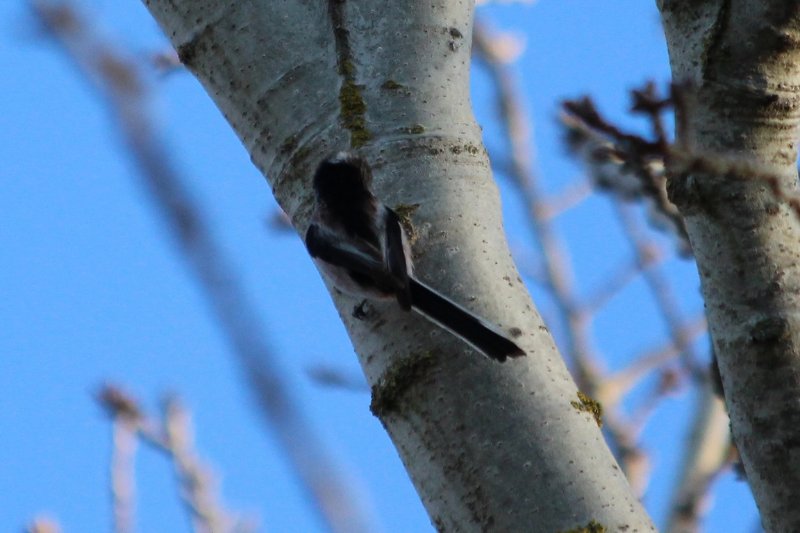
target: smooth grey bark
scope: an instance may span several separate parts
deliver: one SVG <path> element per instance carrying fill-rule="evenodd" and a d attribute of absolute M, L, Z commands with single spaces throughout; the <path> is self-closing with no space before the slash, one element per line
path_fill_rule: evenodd
<path fill-rule="evenodd" d="M 480 356 L 449 335 L 390 303 L 372 305 L 368 320 L 352 319 L 353 299 L 331 290 L 372 390 L 372 409 L 386 427 L 435 525 L 441 531 L 564 531 L 594 522 L 612 531 L 652 531 L 653 527 L 611 455 L 592 416 L 577 408 L 577 391 L 512 262 L 503 233 L 498 194 L 471 109 L 469 79 L 473 0 L 436 0 L 424 2 L 144 0 L 185 63 L 192 70 L 230 122 L 301 235 L 312 207 L 310 177 L 319 159 L 341 148 L 356 149 L 374 165 L 377 194 L 409 220 L 419 277 L 517 335 L 528 356 L 499 365 Z"/>
<path fill-rule="evenodd" d="M 723 172 L 686 172 L 671 178 L 669 193 L 684 217 L 701 278 L 711 334 L 718 359 L 735 440 L 767 531 L 800 531 L 800 317 L 800 225 L 786 198 L 772 192 L 775 184 L 795 195 L 797 184 L 797 146 L 800 99 L 800 2 L 781 0 L 659 0 L 675 81 L 691 80 L 696 92 L 693 103 L 679 119 L 678 144 L 698 152 L 756 162 L 756 168 L 742 172 L 744 165 L 731 165 L 718 158 L 718 168 L 729 168 Z M 777 177 L 773 184 L 758 175 L 765 172 Z"/>

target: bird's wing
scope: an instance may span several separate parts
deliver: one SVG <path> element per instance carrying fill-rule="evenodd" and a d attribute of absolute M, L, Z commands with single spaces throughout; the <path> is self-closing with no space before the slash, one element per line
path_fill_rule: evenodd
<path fill-rule="evenodd" d="M 307 230 L 305 242 L 310 255 L 334 267 L 338 267 L 349 273 L 350 277 L 359 284 L 356 278 L 369 279 L 377 290 L 392 294 L 398 290 L 399 284 L 393 275 L 387 270 L 380 257 L 373 254 L 371 249 L 367 250 L 357 249 L 347 244 L 345 240 L 315 224 L 311 224 Z"/>
<path fill-rule="evenodd" d="M 383 266 L 378 259 L 360 251 L 349 247 L 340 246 L 336 238 L 315 224 L 311 224 L 307 230 L 305 243 L 310 255 L 336 266 L 342 267 L 372 277 L 375 271 L 383 271 Z"/>
<path fill-rule="evenodd" d="M 385 231 L 385 243 L 384 258 L 387 268 L 391 274 L 396 280 L 399 286 L 397 293 L 397 299 L 402 308 L 406 310 L 411 310 L 411 296 L 409 290 L 409 276 L 407 265 L 406 251 L 404 246 L 403 237 L 403 231 L 398 215 L 386 206 Z"/>

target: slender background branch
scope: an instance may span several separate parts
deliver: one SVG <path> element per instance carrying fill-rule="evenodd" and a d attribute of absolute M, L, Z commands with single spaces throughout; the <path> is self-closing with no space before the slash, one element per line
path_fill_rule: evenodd
<path fill-rule="evenodd" d="M 314 433 L 281 375 L 266 336 L 267 327 L 235 273 L 222 247 L 214 239 L 208 222 L 173 163 L 150 115 L 150 90 L 137 65 L 100 38 L 90 22 L 70 3 L 45 0 L 31 0 L 32 9 L 50 35 L 105 99 L 120 131 L 124 142 L 157 214 L 161 217 L 216 315 L 270 428 L 281 443 L 288 459 L 308 492 L 309 499 L 323 521 L 334 531 L 370 531 L 374 528 L 324 445 Z M 133 476 L 120 474 L 114 490 L 117 514 L 117 530 L 123 532 L 129 531 L 130 513 L 127 483 Z M 173 440 L 181 433 L 168 424 L 167 435 L 170 449 L 181 446 Z M 116 447 L 121 461 L 127 462 L 129 453 L 127 445 Z M 130 436 L 118 427 L 117 437 Z M 127 470 L 121 466 L 115 466 L 115 472 Z M 193 506 L 196 515 L 199 506 Z"/>

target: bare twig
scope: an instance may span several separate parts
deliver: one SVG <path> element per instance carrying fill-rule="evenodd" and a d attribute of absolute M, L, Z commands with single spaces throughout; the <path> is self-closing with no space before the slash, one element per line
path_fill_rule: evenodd
<path fill-rule="evenodd" d="M 716 179 L 762 182 L 776 200 L 784 203 L 800 219 L 800 195 L 792 183 L 787 185 L 781 178 L 754 161 L 698 150 L 689 137 L 683 136 L 678 143 L 673 143 L 667 138 L 661 115 L 666 108 L 675 107 L 679 130 L 688 131 L 684 123 L 691 112 L 693 93 L 691 86 L 673 84 L 668 97 L 659 97 L 651 81 L 643 89 L 633 91 L 633 112 L 645 115 L 651 126 L 653 139 L 624 131 L 603 117 L 589 97 L 566 101 L 562 104 L 566 114 L 561 118 L 565 127 L 567 144 L 579 158 L 583 160 L 598 186 L 608 189 L 623 198 L 643 198 L 651 202 L 655 224 L 667 224 L 681 240 L 686 254 L 690 252 L 688 237 L 680 214 L 666 194 L 666 177 L 668 171 L 674 183 L 680 183 L 681 187 L 672 187 L 674 195 L 687 187 L 697 195 L 702 185 L 696 176 L 704 176 Z"/>
<path fill-rule="evenodd" d="M 648 351 L 637 357 L 635 361 L 625 368 L 606 377 L 601 384 L 598 394 L 598 399 L 606 405 L 615 406 L 624 395 L 628 392 L 647 375 L 654 370 L 662 368 L 681 354 L 681 349 L 671 340 L 665 345 L 653 350 Z M 690 342 L 696 339 L 707 331 L 707 325 L 704 314 L 684 326 L 680 336 Z"/>
<path fill-rule="evenodd" d="M 128 533 L 135 530 L 135 459 L 137 444 L 137 435 L 142 418 L 138 404 L 118 387 L 104 386 L 98 395 L 98 400 L 112 418 L 112 454 L 110 464 L 110 475 L 113 517 L 113 530 L 117 533 Z"/>
<path fill-rule="evenodd" d="M 781 178 L 759 164 L 755 162 L 712 153 L 701 153 L 691 150 L 685 151 L 675 146 L 669 153 L 670 171 L 679 178 L 685 180 L 693 176 L 702 175 L 721 177 L 728 180 L 762 182 L 775 200 L 785 203 L 796 217 L 800 218 L 800 192 L 786 185 Z M 700 184 L 694 179 L 691 183 Z"/>
<path fill-rule="evenodd" d="M 648 200 L 657 219 L 667 220 L 689 250 L 688 238 L 676 207 L 666 198 L 666 171 L 687 191 L 696 194 L 701 186 L 696 176 L 706 176 L 710 179 L 753 180 L 764 183 L 775 199 L 783 202 L 800 217 L 800 196 L 793 190 L 787 188 L 781 179 L 753 163 L 695 151 L 690 139 L 684 136 L 678 145 L 668 139 L 661 115 L 666 108 L 675 105 L 678 118 L 678 128 L 683 130 L 690 111 L 691 96 L 687 87 L 673 86 L 669 98 L 659 97 L 652 83 L 633 93 L 633 110 L 646 116 L 652 128 L 652 140 L 623 131 L 603 118 L 589 98 L 565 103 L 565 108 L 569 114 L 565 121 L 572 147 L 582 155 L 596 181 L 623 199 L 642 198 Z M 713 481 L 729 462 L 729 423 L 721 400 L 712 393 L 705 369 L 701 368 L 691 346 L 694 337 L 706 327 L 704 323 L 700 329 L 685 327 L 672 290 L 657 268 L 643 268 L 643 274 L 670 333 L 670 349 L 644 358 L 606 383 L 606 396 L 617 398 L 651 368 L 659 367 L 676 353 L 682 353 L 682 367 L 694 378 L 694 383 L 701 388 L 700 400 L 692 426 L 692 439 L 684 448 L 684 458 L 679 481 L 675 489 L 669 521 L 669 531 L 698 531 Z M 616 212 L 640 263 L 647 258 L 649 242 L 630 208 L 615 201 Z M 633 422 L 640 428 L 658 402 L 680 382 L 679 373 L 666 370 L 656 391 L 641 407 Z"/>
<path fill-rule="evenodd" d="M 570 257 L 551 224 L 554 210 L 547 208 L 547 201 L 539 191 L 532 161 L 529 132 L 516 85 L 503 57 L 494 52 L 491 39 L 480 23 L 476 23 L 473 39 L 476 56 L 486 67 L 493 81 L 498 98 L 501 121 L 504 126 L 510 153 L 507 171 L 528 209 L 528 222 L 541 254 L 541 283 L 551 293 L 556 311 L 556 317 L 565 340 L 562 352 L 572 361 L 575 378 L 581 390 L 593 396 L 602 382 L 602 377 L 590 339 L 589 325 L 595 308 L 579 302 L 575 292 Z M 637 445 L 638 436 L 631 430 L 617 413 L 607 412 L 605 431 L 626 475 L 638 493 L 642 493 L 648 480 L 649 462 L 645 454 Z M 606 294 L 601 297 L 607 300 L 611 296 Z M 624 283 L 617 283 L 615 287 L 620 288 Z"/>
<path fill-rule="evenodd" d="M 673 498 L 668 519 L 666 531 L 670 533 L 687 533 L 695 531 L 701 531 L 700 522 L 706 511 L 711 484 L 728 465 L 730 438 L 728 417 L 722 400 L 712 392 L 710 387 L 704 386 L 698 398 L 698 405 L 689 443 L 684 449 L 685 453 L 680 477 L 673 492 Z"/>
<path fill-rule="evenodd" d="M 656 406 L 680 383 L 680 372 L 662 367 L 681 353 L 685 369 L 698 376 L 702 375 L 692 348 L 693 339 L 706 330 L 704 319 L 685 327 L 673 292 L 656 266 L 665 256 L 640 229 L 630 208 L 619 202 L 614 203 L 625 234 L 635 252 L 633 263 L 626 264 L 601 291 L 581 304 L 575 299 L 568 258 L 547 222 L 551 215 L 543 206 L 546 202 L 537 191 L 531 161 L 527 154 L 527 133 L 512 81 L 501 61 L 493 57 L 488 37 L 476 25 L 475 42 L 478 55 L 487 65 L 497 88 L 501 114 L 511 149 L 507 169 L 529 207 L 531 227 L 541 249 L 544 286 L 551 292 L 567 338 L 566 352 L 573 358 L 580 387 L 596 392 L 607 408 L 606 431 L 634 490 L 642 494 L 650 477 L 648 456 L 637 446 L 640 432 Z M 634 93 L 634 110 L 648 116 L 655 140 L 651 141 L 622 131 L 603 119 L 588 99 L 568 104 L 567 109 L 581 120 L 567 119 L 572 146 L 592 164 L 595 183 L 619 193 L 626 199 L 646 198 L 651 203 L 650 214 L 653 224 L 674 228 L 683 243 L 688 242 L 682 220 L 666 194 L 665 156 L 669 145 L 661 113 L 671 100 L 657 96 L 654 84 Z M 671 334 L 669 348 L 644 358 L 608 381 L 596 370 L 595 355 L 589 349 L 587 326 L 589 317 L 641 273 Z M 637 409 L 633 419 L 627 422 L 615 408 L 624 394 L 653 369 L 662 369 L 659 385 Z"/>
<path fill-rule="evenodd" d="M 167 49 L 155 52 L 150 55 L 149 59 L 155 70 L 163 75 L 167 75 L 175 72 L 179 72 L 184 70 L 176 51 L 170 47 Z"/>
<path fill-rule="evenodd" d="M 115 533 L 129 533 L 134 531 L 135 501 L 135 465 L 136 443 L 137 421 L 123 416 L 118 416 L 112 421 L 113 433 L 113 442 L 110 472 L 114 528 Z"/>
<path fill-rule="evenodd" d="M 27 526 L 26 531 L 28 533 L 61 533 L 62 530 L 58 522 L 51 518 L 44 516 L 38 516 Z"/>
<path fill-rule="evenodd" d="M 492 39 L 480 21 L 476 21 L 473 34 L 473 48 L 476 58 L 486 68 L 494 83 L 500 115 L 510 152 L 508 173 L 527 207 L 529 225 L 541 253 L 543 285 L 552 293 L 560 328 L 566 344 L 562 352 L 572 359 L 579 387 L 587 391 L 598 372 L 594 365 L 594 359 L 588 333 L 588 317 L 579 309 L 574 292 L 574 284 L 570 260 L 565 248 L 551 226 L 544 201 L 538 189 L 528 125 L 519 92 L 511 71 L 506 64 L 505 57 L 494 48 Z"/>
<path fill-rule="evenodd" d="M 680 310 L 673 291 L 666 278 L 652 262 L 652 246 L 649 240 L 645 235 L 631 207 L 619 202 L 614 202 L 613 206 L 627 239 L 634 248 L 635 258 L 640 267 L 644 280 L 652 295 L 661 316 L 668 328 L 672 342 L 680 352 L 684 366 L 698 381 L 704 381 L 706 372 L 698 362 L 698 358 L 690 340 L 685 335 Z"/>
<path fill-rule="evenodd" d="M 638 404 L 633 415 L 627 418 L 622 415 L 619 403 L 622 395 L 629 387 L 616 387 L 613 381 L 602 381 L 597 396 L 609 410 L 609 414 L 606 418 L 608 431 L 624 471 L 636 493 L 643 495 L 649 481 L 650 467 L 649 457 L 638 444 L 641 434 L 656 408 L 664 399 L 680 385 L 681 380 L 678 372 L 664 366 L 669 361 L 662 357 L 648 361 L 652 364 L 647 370 L 660 369 L 660 378 L 657 386 L 646 399 Z M 647 366 L 638 360 L 633 364 L 642 369 L 638 376 L 643 377 Z M 669 360 L 674 358 L 678 351 L 674 349 Z M 626 385 L 633 385 L 633 379 Z"/>
<path fill-rule="evenodd" d="M 629 422 L 623 418 L 619 410 L 611 408 L 604 417 L 605 424 L 604 428 L 609 437 L 610 443 L 631 486 L 634 493 L 641 496 L 645 493 L 649 480 L 651 465 L 648 455 L 638 443 L 640 434 L 634 430 Z"/>
<path fill-rule="evenodd" d="M 104 385 L 98 395 L 98 400 L 112 418 L 114 429 L 114 443 L 112 463 L 112 482 L 114 498 L 115 531 L 133 531 L 132 494 L 134 479 L 133 460 L 137 438 L 166 455 L 175 469 L 182 498 L 191 516 L 195 531 L 207 533 L 231 532 L 240 530 L 220 503 L 209 470 L 199 458 L 194 448 L 193 430 L 190 425 L 188 412 L 180 406 L 175 398 L 166 401 L 163 421 L 154 420 L 144 414 L 137 400 L 117 386 Z"/>
<path fill-rule="evenodd" d="M 214 477 L 198 458 L 194 450 L 194 431 L 191 425 L 190 414 L 173 395 L 164 400 L 163 413 L 163 448 L 171 457 L 182 491 L 182 498 L 191 514 L 195 531 L 212 533 L 219 531 L 230 531 L 234 529 L 231 520 L 218 503 L 218 498 L 214 489 Z"/>
<path fill-rule="evenodd" d="M 688 239 L 682 219 L 676 207 L 669 201 L 666 191 L 665 140 L 660 137 L 653 141 L 622 131 L 605 120 L 596 109 L 592 100 L 586 97 L 580 100 L 566 101 L 563 105 L 566 113 L 560 117 L 566 133 L 565 138 L 567 146 L 585 166 L 588 174 L 599 189 L 609 191 L 624 200 L 643 199 L 647 201 L 653 225 L 675 234 L 678 238 L 681 253 L 688 254 L 689 248 Z M 663 125 L 659 123 L 653 125 L 653 130 L 663 134 Z"/>
<path fill-rule="evenodd" d="M 48 33 L 106 100 L 117 121 L 131 157 L 138 169 L 144 187 L 208 300 L 234 353 L 238 358 L 263 413 L 277 436 L 322 520 L 334 531 L 374 531 L 359 500 L 353 496 L 349 487 L 308 423 L 282 378 L 265 333 L 267 328 L 230 265 L 224 250 L 213 238 L 202 210 L 194 201 L 178 171 L 172 165 L 171 160 L 148 112 L 149 88 L 137 64 L 128 59 L 99 37 L 90 23 L 79 15 L 74 6 L 65 2 L 56 3 L 44 0 L 29 0 L 33 11 Z"/>
<path fill-rule="evenodd" d="M 664 366 L 658 370 L 657 378 L 657 382 L 642 401 L 637 405 L 635 410 L 630 417 L 630 424 L 634 431 L 638 433 L 644 430 L 647 423 L 661 402 L 685 388 L 687 384 L 685 377 L 686 372 L 681 368 L 673 366 Z"/>
<path fill-rule="evenodd" d="M 328 387 L 356 392 L 369 392 L 369 388 L 362 375 L 352 375 L 346 373 L 340 369 L 328 366 L 316 365 L 307 369 L 307 373 L 312 380 L 318 384 Z"/>
<path fill-rule="evenodd" d="M 554 219 L 580 204 L 589 197 L 593 189 L 589 181 L 584 179 L 569 185 L 562 191 L 550 196 L 545 200 L 541 215 L 544 220 L 549 220 Z"/>
<path fill-rule="evenodd" d="M 654 264 L 663 260 L 665 256 L 662 250 L 654 246 L 651 246 L 648 254 L 644 261 L 636 261 L 626 260 L 622 265 L 617 268 L 615 272 L 609 275 L 604 284 L 591 295 L 584 299 L 584 305 L 588 313 L 593 314 L 606 305 L 611 299 L 622 291 L 629 284 L 640 276 L 643 268 L 647 268 L 650 264 Z"/>

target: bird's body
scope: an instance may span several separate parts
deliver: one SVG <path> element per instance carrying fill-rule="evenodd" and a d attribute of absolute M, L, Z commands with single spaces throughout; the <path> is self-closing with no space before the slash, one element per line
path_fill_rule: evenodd
<path fill-rule="evenodd" d="M 314 187 L 316 194 L 315 210 L 305 240 L 308 251 L 318 266 L 338 289 L 349 294 L 370 299 L 394 298 L 405 311 L 413 310 L 454 334 L 492 359 L 503 361 L 508 357 L 522 356 L 524 352 L 500 330 L 413 277 L 413 266 L 407 239 L 397 214 L 377 199 L 371 191 L 371 170 L 364 160 L 347 153 L 340 153 L 321 162 L 314 176 Z"/>

